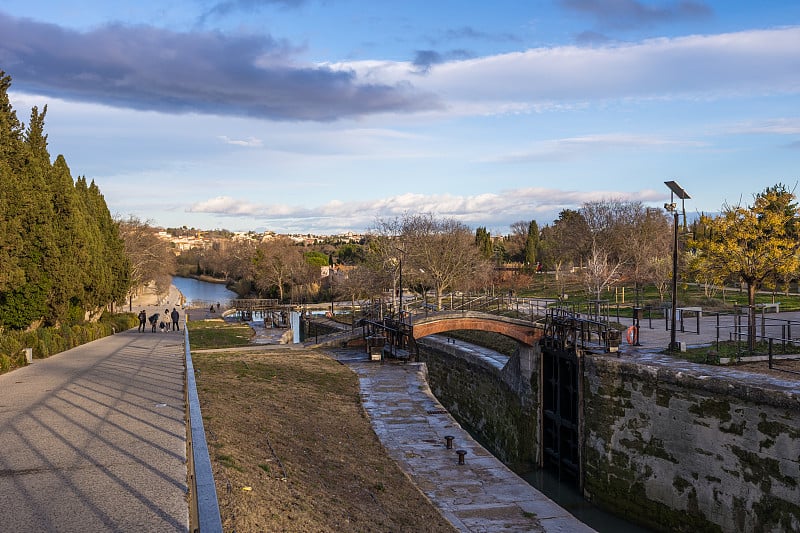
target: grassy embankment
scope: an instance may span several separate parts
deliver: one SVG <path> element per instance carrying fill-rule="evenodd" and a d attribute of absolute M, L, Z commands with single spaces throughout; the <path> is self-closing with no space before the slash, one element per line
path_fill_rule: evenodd
<path fill-rule="evenodd" d="M 272 347 L 256 352 L 201 352 L 200 348 L 223 348 L 243 345 L 247 326 L 216 321 L 189 322 L 190 342 L 224 527 L 226 531 L 249 532 L 273 531 L 320 532 L 357 531 L 455 531 L 399 469 L 380 444 L 362 408 L 357 377 L 351 370 L 318 351 Z"/>

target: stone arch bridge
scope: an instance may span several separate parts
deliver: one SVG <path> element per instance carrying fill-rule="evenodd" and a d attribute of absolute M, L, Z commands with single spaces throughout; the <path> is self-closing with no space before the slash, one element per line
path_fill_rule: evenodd
<path fill-rule="evenodd" d="M 544 332 L 543 325 L 513 318 L 474 311 L 455 311 L 451 312 L 442 312 L 422 317 L 414 316 L 412 332 L 415 340 L 434 334 L 457 330 L 475 330 L 493 332 L 515 339 L 523 346 L 532 347 L 540 340 Z"/>
<path fill-rule="evenodd" d="M 414 315 L 409 333 L 415 342 L 427 336 L 457 330 L 473 330 L 497 333 L 516 340 L 519 347 L 500 371 L 503 380 L 522 397 L 528 397 L 531 393 L 530 379 L 537 373 L 539 361 L 539 341 L 545 333 L 545 324 L 474 311 L 454 311 L 452 312 L 440 312 L 426 316 Z"/>

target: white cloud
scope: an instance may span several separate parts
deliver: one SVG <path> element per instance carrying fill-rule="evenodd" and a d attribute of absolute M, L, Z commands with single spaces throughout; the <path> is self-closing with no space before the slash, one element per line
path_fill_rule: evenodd
<path fill-rule="evenodd" d="M 294 206 L 275 204 L 258 204 L 228 196 L 223 196 L 196 203 L 188 208 L 187 212 L 212 214 L 220 216 L 249 218 L 258 224 L 265 224 L 278 231 L 287 231 L 291 228 L 305 228 L 305 231 L 328 232 L 369 229 L 377 218 L 392 218 L 408 212 L 433 213 L 438 216 L 455 218 L 471 226 L 489 226 L 501 231 L 507 231 L 509 225 L 518 220 L 536 219 L 542 223 L 549 223 L 565 208 L 577 209 L 585 202 L 615 199 L 659 203 L 668 196 L 668 192 L 647 189 L 635 191 L 575 191 L 533 187 L 474 195 L 460 195 L 446 194 L 432 195 L 409 193 L 370 200 L 346 201 L 337 199 L 318 206 Z"/>
<path fill-rule="evenodd" d="M 218 138 L 226 144 L 245 147 L 260 147 L 263 145 L 262 140 L 252 137 L 247 138 L 242 140 L 232 139 L 226 136 L 219 136 Z"/>
<path fill-rule="evenodd" d="M 800 26 L 757 30 L 723 34 L 651 39 L 639 43 L 593 47 L 566 46 L 536 49 L 465 60 L 446 62 L 432 66 L 428 75 L 413 77 L 415 87 L 439 95 L 447 105 L 447 113 L 466 114 L 536 112 L 561 106 L 580 105 L 588 101 L 615 99 L 723 98 L 744 95 L 781 94 L 800 92 L 800 57 L 797 53 L 797 44 L 800 40 Z M 356 71 L 361 82 L 400 83 L 408 79 L 415 66 L 407 62 L 364 61 L 327 65 L 342 71 Z"/>

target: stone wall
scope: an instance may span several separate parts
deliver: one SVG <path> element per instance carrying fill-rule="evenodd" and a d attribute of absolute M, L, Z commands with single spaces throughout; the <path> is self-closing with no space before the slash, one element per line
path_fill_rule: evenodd
<path fill-rule="evenodd" d="M 642 356 L 634 359 L 591 355 L 584 357 L 583 374 L 582 456 L 584 491 L 588 499 L 614 513 L 663 531 L 800 531 L 800 386 L 793 382 L 656 356 Z M 540 457 L 538 371 L 541 358 L 538 349 L 512 357 L 504 367 L 457 345 L 421 339 L 420 361 L 427 363 L 430 387 L 445 407 L 489 449 L 513 468 L 538 464 Z"/>
<path fill-rule="evenodd" d="M 437 398 L 460 423 L 497 457 L 512 468 L 524 469 L 538 463 L 539 446 L 538 427 L 538 382 L 531 383 L 529 365 L 536 354 L 524 352 L 521 363 L 519 353 L 503 367 L 464 351 L 457 344 L 448 344 L 430 339 L 418 340 L 420 347 L 419 361 L 426 363 L 430 387 Z"/>
<path fill-rule="evenodd" d="M 797 384 L 717 367 L 708 367 L 656 357 L 643 361 L 593 355 L 585 359 L 584 386 L 584 479 L 587 498 L 623 516 L 649 520 L 650 524 L 665 531 L 800 531 L 800 399 Z"/>

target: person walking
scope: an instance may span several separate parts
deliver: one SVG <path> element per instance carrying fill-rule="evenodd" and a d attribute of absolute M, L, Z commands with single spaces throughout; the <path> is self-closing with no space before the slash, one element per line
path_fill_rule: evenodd
<path fill-rule="evenodd" d="M 146 325 L 147 317 L 145 310 L 141 310 L 139 314 L 138 313 L 139 324 L 138 331 L 140 332 L 144 332 L 145 330 Z"/>
<path fill-rule="evenodd" d="M 180 331 L 179 324 L 179 320 L 180 316 L 178 311 L 173 307 L 171 314 L 172 326 L 172 330 L 175 331 Z"/>

